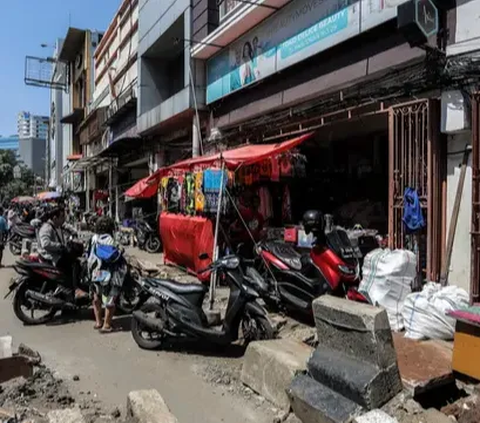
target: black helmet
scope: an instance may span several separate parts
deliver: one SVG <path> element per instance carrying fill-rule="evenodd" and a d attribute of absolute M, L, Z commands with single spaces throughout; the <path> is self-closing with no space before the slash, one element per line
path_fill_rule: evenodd
<path fill-rule="evenodd" d="M 303 218 L 303 224 L 306 234 L 324 232 L 324 220 L 323 213 L 317 210 L 309 210 L 304 213 Z"/>

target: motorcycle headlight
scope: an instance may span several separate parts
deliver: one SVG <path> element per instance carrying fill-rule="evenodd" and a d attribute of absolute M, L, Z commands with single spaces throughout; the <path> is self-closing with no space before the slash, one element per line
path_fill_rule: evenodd
<path fill-rule="evenodd" d="M 239 266 L 240 262 L 239 258 L 237 257 L 230 257 L 230 258 L 222 260 L 222 264 L 225 268 L 230 269 L 235 269 Z"/>
<path fill-rule="evenodd" d="M 341 272 L 345 274 L 350 276 L 355 274 L 355 269 L 353 269 L 347 266 L 341 265 L 338 266 L 338 267 Z"/>

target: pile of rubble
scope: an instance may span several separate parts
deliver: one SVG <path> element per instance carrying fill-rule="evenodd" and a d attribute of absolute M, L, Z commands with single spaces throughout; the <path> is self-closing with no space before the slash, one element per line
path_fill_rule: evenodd
<path fill-rule="evenodd" d="M 119 409 L 109 411 L 105 410 L 94 396 L 87 392 L 81 398 L 77 398 L 72 395 L 65 381 L 58 377 L 48 368 L 43 364 L 40 354 L 21 344 L 16 353 L 12 353 L 12 337 L 0 337 L 0 422 L 5 423 L 111 423 L 122 423 Z M 74 376 L 74 381 L 79 380 L 79 376 Z"/>

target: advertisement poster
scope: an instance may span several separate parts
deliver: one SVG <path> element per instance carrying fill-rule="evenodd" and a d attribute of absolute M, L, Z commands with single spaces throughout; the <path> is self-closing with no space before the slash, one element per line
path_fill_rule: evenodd
<path fill-rule="evenodd" d="M 396 6 L 406 0 L 295 0 L 273 15 L 264 22 L 233 43 L 207 62 L 207 104 L 212 102 L 329 48 L 395 17 L 397 12 Z"/>

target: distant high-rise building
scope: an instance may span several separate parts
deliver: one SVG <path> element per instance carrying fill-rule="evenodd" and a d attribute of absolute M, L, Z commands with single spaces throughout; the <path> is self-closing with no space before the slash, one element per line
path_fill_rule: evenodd
<path fill-rule="evenodd" d="M 49 117 L 45 116 L 39 116 L 30 114 L 32 113 L 22 111 L 18 114 L 17 125 L 18 131 L 18 135 L 20 139 L 31 138 L 44 139 L 48 138 Z"/>
<path fill-rule="evenodd" d="M 10 150 L 15 151 L 18 155 L 19 145 L 19 139 L 18 135 L 13 135 L 6 137 L 0 136 L 0 150 Z"/>

